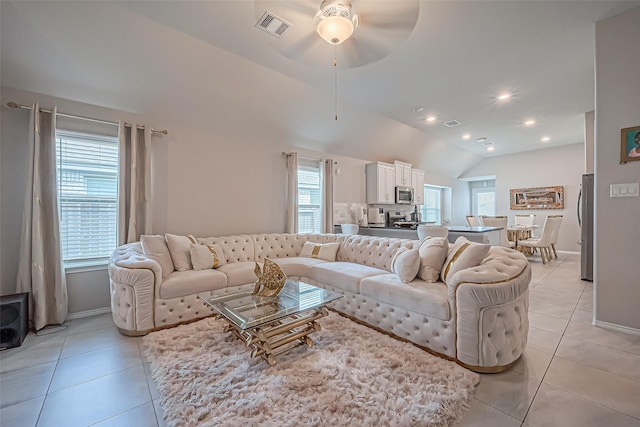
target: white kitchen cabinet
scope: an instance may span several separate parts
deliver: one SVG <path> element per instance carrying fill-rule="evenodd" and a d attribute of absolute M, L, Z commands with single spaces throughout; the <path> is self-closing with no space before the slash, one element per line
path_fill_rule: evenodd
<path fill-rule="evenodd" d="M 411 184 L 412 189 L 413 187 L 414 197 L 414 205 L 424 205 L 424 180 L 425 172 L 421 170 L 416 169 L 412 169 L 411 177 L 412 175 Z"/>
<path fill-rule="evenodd" d="M 395 172 L 394 165 L 382 162 L 368 163 L 365 168 L 366 176 L 366 200 L 368 204 L 395 204 Z"/>
<path fill-rule="evenodd" d="M 395 173 L 395 186 L 399 186 L 410 187 L 412 186 L 412 165 L 401 161 L 394 161 Z"/>

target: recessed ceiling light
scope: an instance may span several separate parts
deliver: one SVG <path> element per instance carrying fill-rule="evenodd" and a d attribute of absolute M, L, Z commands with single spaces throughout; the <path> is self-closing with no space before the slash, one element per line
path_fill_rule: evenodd
<path fill-rule="evenodd" d="M 531 120 L 527 120 L 523 123 L 527 126 L 531 126 L 535 124 L 536 122 L 536 120 L 530 119 Z"/>
<path fill-rule="evenodd" d="M 436 117 L 434 116 L 428 116 L 426 119 L 427 122 L 434 122 L 436 119 Z"/>
<path fill-rule="evenodd" d="M 504 93 L 497 96 L 497 98 L 498 100 L 503 101 L 510 99 L 512 95 L 511 93 Z"/>
<path fill-rule="evenodd" d="M 417 106 L 413 108 L 412 107 L 412 111 L 416 113 L 422 112 L 424 109 L 424 108 L 420 106 Z"/>
<path fill-rule="evenodd" d="M 463 134 L 462 137 L 465 141 L 466 140 L 470 139 L 471 135 L 467 133 L 465 134 Z"/>
<path fill-rule="evenodd" d="M 546 136 L 545 136 L 541 138 L 541 141 L 544 142 L 548 142 L 550 141 L 550 137 Z"/>
<path fill-rule="evenodd" d="M 480 137 L 479 139 L 478 137 L 476 141 L 480 143 L 482 143 L 486 141 L 488 139 L 485 137 Z"/>
<path fill-rule="evenodd" d="M 495 150 L 495 146 L 493 145 L 489 145 L 491 146 L 487 146 L 486 149 L 487 151 L 491 151 L 490 152 Z"/>

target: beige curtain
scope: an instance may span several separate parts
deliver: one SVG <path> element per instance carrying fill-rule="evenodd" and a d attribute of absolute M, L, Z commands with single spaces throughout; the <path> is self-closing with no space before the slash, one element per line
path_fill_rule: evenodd
<path fill-rule="evenodd" d="M 323 159 L 323 193 L 322 206 L 323 212 L 322 219 L 323 223 L 322 230 L 323 233 L 334 233 L 333 214 L 333 187 L 334 165 L 334 160 L 330 159 Z"/>
<path fill-rule="evenodd" d="M 64 323 L 68 312 L 68 300 L 66 282 L 62 260 L 62 254 L 59 227 L 59 212 L 57 194 L 57 185 L 55 145 L 56 107 L 52 108 L 52 113 L 41 113 L 38 104 L 34 103 L 31 110 L 28 144 L 27 182 L 22 227 L 21 245 L 17 279 L 17 293 L 30 292 L 30 317 L 36 330 L 40 330 L 47 325 Z"/>
<path fill-rule="evenodd" d="M 131 243 L 139 240 L 142 234 L 151 234 L 151 211 L 150 206 L 151 196 L 151 164 L 150 149 L 151 135 L 150 128 L 139 128 L 135 125 L 128 127 L 120 120 L 119 126 L 119 197 L 118 244 Z"/>
<path fill-rule="evenodd" d="M 296 152 L 286 153 L 287 159 L 287 222 L 286 227 L 288 233 L 298 233 L 298 156 Z"/>

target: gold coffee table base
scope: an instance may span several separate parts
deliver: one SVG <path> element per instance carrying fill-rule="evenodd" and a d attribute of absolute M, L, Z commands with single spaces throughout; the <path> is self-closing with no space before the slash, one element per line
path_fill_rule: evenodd
<path fill-rule="evenodd" d="M 228 321 L 225 332 L 230 332 L 251 349 L 251 357 L 262 357 L 272 366 L 276 364 L 275 357 L 296 347 L 305 344 L 309 347 L 313 347 L 313 341 L 308 335 L 316 331 L 321 331 L 321 326 L 315 321 L 326 316 L 330 313 L 324 306 L 306 312 L 293 314 L 252 328 L 242 329 L 227 320 L 223 315 L 217 316 Z"/>

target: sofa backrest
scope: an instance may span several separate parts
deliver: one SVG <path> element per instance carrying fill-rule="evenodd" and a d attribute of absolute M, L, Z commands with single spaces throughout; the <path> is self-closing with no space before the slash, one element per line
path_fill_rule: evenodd
<path fill-rule="evenodd" d="M 401 247 L 406 247 L 410 249 L 413 247 L 413 241 L 408 239 L 388 238 L 356 235 L 352 235 L 345 239 L 341 245 L 337 255 L 337 261 L 352 262 L 389 271 L 391 271 L 391 262 L 396 251 Z"/>
<path fill-rule="evenodd" d="M 272 259 L 276 258 L 293 257 L 298 256 L 302 249 L 304 242 L 309 241 L 316 243 L 323 243 L 340 241 L 344 240 L 346 236 L 339 234 L 293 234 L 276 233 L 272 234 L 263 234 L 251 235 L 255 246 L 255 261 L 259 262 L 263 262 L 266 257 Z"/>
<path fill-rule="evenodd" d="M 229 236 L 198 238 L 199 242 L 203 244 L 220 244 L 223 250 L 226 259 L 228 263 L 250 261 L 254 261 L 255 251 L 254 241 L 251 235 L 231 235 Z"/>

